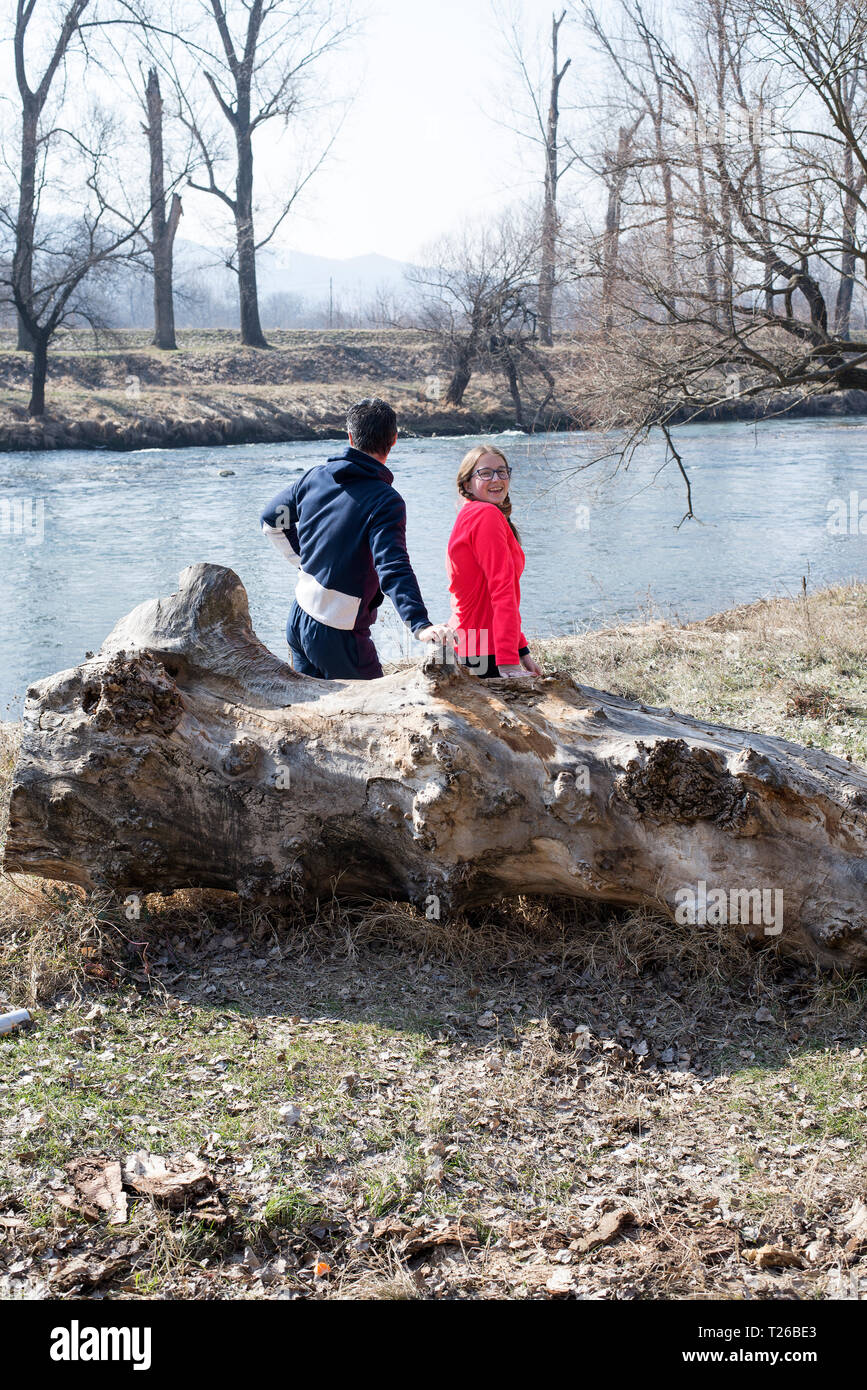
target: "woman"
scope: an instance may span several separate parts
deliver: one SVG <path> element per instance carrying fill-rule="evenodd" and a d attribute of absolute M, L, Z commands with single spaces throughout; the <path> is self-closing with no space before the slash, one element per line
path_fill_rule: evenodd
<path fill-rule="evenodd" d="M 448 623 L 455 633 L 458 658 L 476 674 L 483 677 L 520 677 L 543 674 L 531 655 L 521 627 L 519 580 L 526 561 L 517 530 L 510 520 L 511 504 L 508 494 L 511 470 L 504 455 L 492 445 L 479 445 L 463 458 L 457 477 L 459 512 L 448 544 L 447 561 L 453 606 Z"/>

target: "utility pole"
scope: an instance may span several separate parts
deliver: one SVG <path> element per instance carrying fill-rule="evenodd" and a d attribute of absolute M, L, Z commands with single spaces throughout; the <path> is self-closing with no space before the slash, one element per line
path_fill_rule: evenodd
<path fill-rule="evenodd" d="M 333 328 L 333 279 L 331 276 L 329 279 L 329 329 Z"/>

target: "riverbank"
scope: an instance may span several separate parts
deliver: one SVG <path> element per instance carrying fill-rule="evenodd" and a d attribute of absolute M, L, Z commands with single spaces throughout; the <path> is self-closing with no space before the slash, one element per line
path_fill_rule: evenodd
<path fill-rule="evenodd" d="M 49 362 L 46 415 L 36 422 L 28 417 L 30 358 L 16 351 L 11 333 L 0 334 L 0 451 L 108 448 L 114 450 L 286 442 L 343 437 L 347 406 L 365 394 L 381 394 L 394 403 L 404 434 L 424 436 L 494 433 L 515 428 L 515 409 L 502 378 L 482 372 L 474 374 L 460 410 L 443 405 L 450 372 L 441 348 L 430 335 L 415 329 L 284 330 L 268 333 L 273 346 L 267 352 L 242 348 L 231 330 L 189 330 L 179 333 L 179 352 L 163 353 L 149 346 L 146 332 L 115 332 L 94 351 L 92 335 L 79 331 L 59 336 Z M 865 391 L 806 396 L 790 393 L 764 401 L 731 399 L 696 417 L 680 416 L 702 420 L 753 420 L 771 416 L 824 417 L 867 413 Z M 551 349 L 540 349 L 557 384 L 556 401 L 532 420 L 534 429 L 565 430 L 592 428 L 594 424 L 583 405 L 582 373 L 592 369 L 579 344 L 566 340 Z"/>
<path fill-rule="evenodd" d="M 146 333 L 119 333 L 97 353 L 83 333 L 59 341 L 50 361 L 45 419 L 35 422 L 28 419 L 29 360 L 26 354 L 0 350 L 0 451 L 69 448 L 129 449 L 286 442 L 344 437 L 347 407 L 365 395 L 382 394 L 395 406 L 404 434 L 433 435 L 496 432 L 514 427 L 514 410 L 500 383 L 482 373 L 473 378 L 463 409 L 445 408 L 442 402 L 450 377 L 435 341 L 415 330 L 338 330 L 273 332 L 271 350 L 259 351 L 238 346 L 237 335 L 226 330 L 180 332 L 178 353 L 162 353 L 148 346 Z"/>
<path fill-rule="evenodd" d="M 0 1038 L 0 1297 L 147 1299 L 833 1299 L 857 1297 L 867 1285 L 866 981 L 834 979 L 715 931 L 684 932 L 644 913 L 604 913 L 554 903 L 504 902 L 475 919 L 434 924 L 404 904 L 322 905 L 318 916 L 294 920 L 244 911 L 230 895 L 184 894 L 147 899 L 133 930 L 121 903 L 36 879 L 0 879 L 0 1006 L 31 1006 L 36 1029 Z M 867 584 L 742 607 L 684 627 L 651 621 L 543 644 L 540 655 L 589 682 L 647 702 L 804 741 L 867 764 Z M 126 1221 L 115 1224 L 77 1192 L 67 1166 L 86 1154 L 122 1158 L 140 1149 L 163 1156 L 194 1154 L 210 1175 L 207 1198 L 183 1211 L 147 1198 L 132 1200 Z M 16 729 L 0 730 L 0 836 L 5 818 Z"/>

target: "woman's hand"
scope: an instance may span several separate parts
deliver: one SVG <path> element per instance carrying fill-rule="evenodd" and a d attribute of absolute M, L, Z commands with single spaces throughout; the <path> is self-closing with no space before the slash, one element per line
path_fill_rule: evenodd
<path fill-rule="evenodd" d="M 506 678 L 513 678 L 526 679 L 530 673 L 521 665 L 506 665 L 498 664 L 498 669 L 501 677 Z"/>
<path fill-rule="evenodd" d="M 542 670 L 529 653 L 520 657 L 522 667 L 530 674 L 534 676 L 542 676 Z"/>

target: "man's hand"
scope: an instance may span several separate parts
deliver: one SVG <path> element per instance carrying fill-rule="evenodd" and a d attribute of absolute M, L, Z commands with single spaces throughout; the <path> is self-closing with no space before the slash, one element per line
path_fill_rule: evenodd
<path fill-rule="evenodd" d="M 455 633 L 446 623 L 436 624 L 418 630 L 415 634 L 416 640 L 432 643 L 437 642 L 444 644 L 449 643 L 453 648 L 456 644 Z"/>
<path fill-rule="evenodd" d="M 520 657 L 522 667 L 531 675 L 539 677 L 543 674 L 540 667 L 528 653 Z"/>
<path fill-rule="evenodd" d="M 529 677 L 530 672 L 521 665 L 497 665 L 501 678 L 514 678 L 525 679 Z"/>

